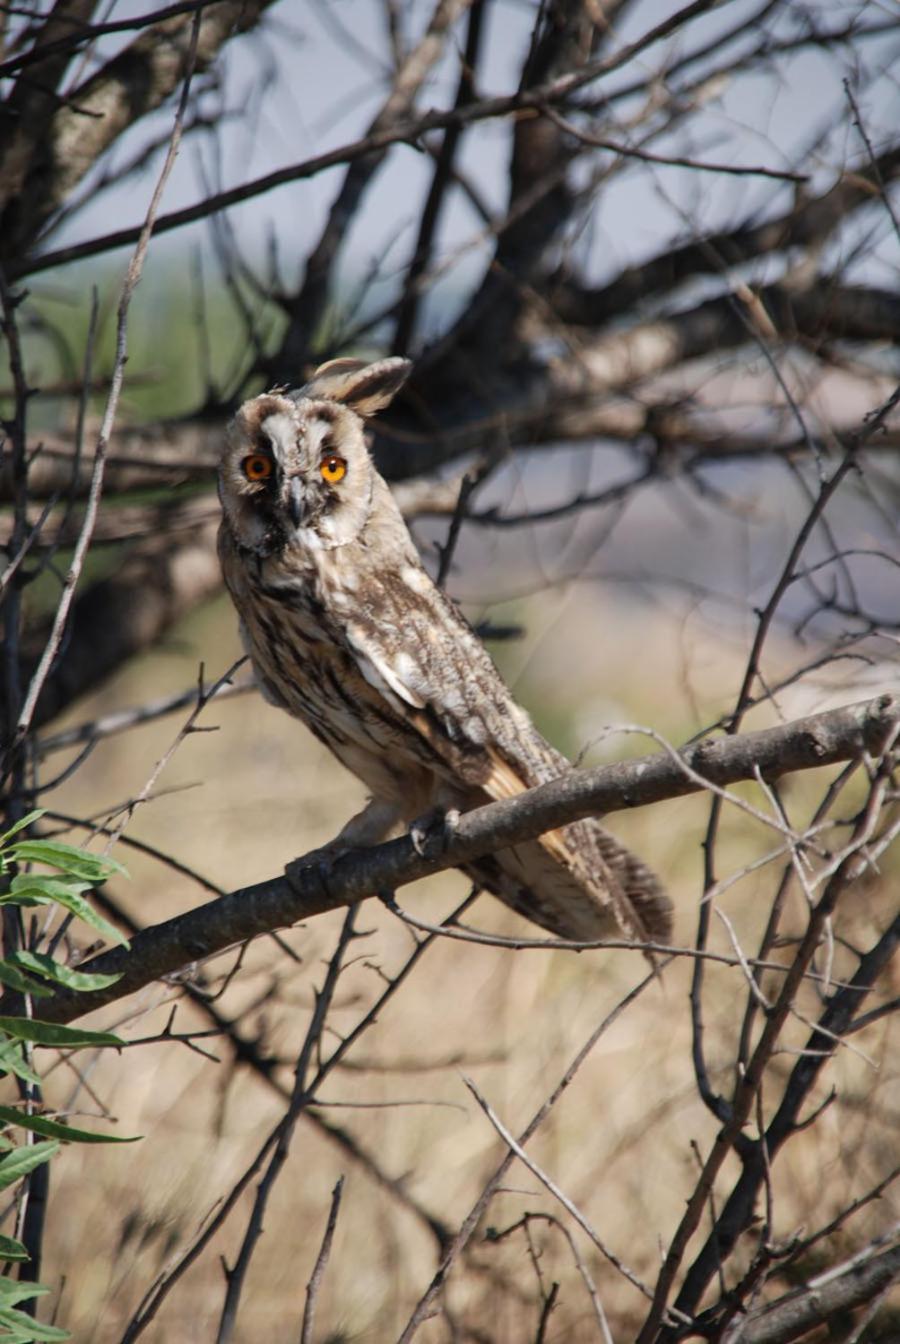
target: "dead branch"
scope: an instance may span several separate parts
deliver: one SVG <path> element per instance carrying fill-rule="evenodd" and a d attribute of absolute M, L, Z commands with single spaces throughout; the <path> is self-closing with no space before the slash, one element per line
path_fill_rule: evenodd
<path fill-rule="evenodd" d="M 868 1302 L 894 1283 L 900 1274 L 900 1246 L 896 1245 L 885 1251 L 866 1257 L 855 1256 L 849 1265 L 830 1272 L 816 1281 L 750 1313 L 728 1337 L 728 1344 L 786 1344 L 805 1335 L 816 1326 Z"/>
<path fill-rule="evenodd" d="M 722 263 L 735 268 L 754 258 L 782 251 L 790 256 L 798 249 L 810 251 L 821 247 L 851 213 L 871 203 L 879 177 L 890 184 L 900 175 L 900 149 L 892 146 L 873 163 L 865 162 L 844 168 L 834 185 L 821 195 L 810 198 L 800 197 L 790 210 L 760 224 L 745 224 L 694 240 L 624 270 L 603 286 L 584 287 L 568 276 L 558 272 L 547 293 L 555 313 L 562 322 L 591 327 L 607 322 L 656 294 L 670 292 L 696 276 L 719 272 Z"/>
<path fill-rule="evenodd" d="M 580 770 L 507 801 L 495 803 L 463 814 L 442 855 L 422 857 L 408 838 L 342 856 L 323 877 L 318 869 L 304 868 L 301 859 L 291 866 L 291 877 L 274 877 L 235 892 L 138 934 L 131 949 L 112 949 L 86 963 L 86 970 L 122 975 L 113 987 L 87 995 L 64 992 L 41 1002 L 41 1013 L 46 1020 L 66 1022 L 89 1010 L 117 1000 L 148 983 L 248 939 L 461 864 L 579 818 L 643 805 L 699 791 L 701 778 L 719 786 L 760 776 L 771 780 L 792 772 L 866 756 L 877 757 L 900 720 L 900 704 L 887 694 L 875 700 L 738 737 L 700 744 L 681 754 L 688 775 L 676 754 L 663 753 L 589 770 Z"/>
<path fill-rule="evenodd" d="M 313 1272 L 307 1285 L 307 1293 L 301 1331 L 300 1344 L 312 1344 L 317 1294 L 329 1258 L 341 1200 L 344 1178 L 340 1177 L 332 1193 L 332 1201 L 320 1249 Z"/>
<path fill-rule="evenodd" d="M 414 143 L 429 132 L 530 111 L 538 112 L 546 104 L 565 103 L 579 88 L 615 71 L 689 21 L 714 7 L 718 0 L 694 0 L 612 56 L 585 63 L 578 71 L 565 73 L 538 86 L 512 95 L 481 99 L 446 112 L 436 111 L 395 123 L 344 146 L 206 198 L 202 203 L 161 216 L 156 223 L 156 234 L 173 230 L 282 185 L 314 176 L 330 167 L 351 163 L 398 143 Z M 134 242 L 138 233 L 130 227 L 101 237 L 9 264 L 10 279 L 35 273 Z"/>
<path fill-rule="evenodd" d="M 278 351 L 268 365 L 269 378 L 276 383 L 288 381 L 309 362 L 312 343 L 319 328 L 328 297 L 335 263 L 349 225 L 354 218 L 370 181 L 385 160 L 388 141 L 375 152 L 353 160 L 330 210 L 327 222 L 318 241 L 307 257 L 303 282 L 298 294 L 285 304 L 288 325 Z M 375 142 L 397 125 L 410 120 L 414 103 L 424 80 L 441 55 L 452 27 L 473 0 L 437 0 L 425 34 L 414 50 L 406 56 L 393 78 L 389 94 L 367 131 L 365 138 Z"/>
<path fill-rule="evenodd" d="M 0 234 L 3 258 L 22 257 L 29 252 L 38 231 L 67 198 L 104 151 L 137 119 L 161 105 L 180 85 L 188 68 L 206 70 L 229 38 L 255 25 L 272 0 L 218 0 L 212 4 L 173 15 L 149 28 L 74 91 L 60 106 L 53 87 L 67 66 L 72 50 L 67 46 L 46 61 L 39 84 L 22 74 L 12 98 L 22 91 L 15 133 L 7 141 L 0 159 Z M 86 19 L 94 8 L 92 1 L 81 0 L 80 12 Z M 199 14 L 201 23 L 194 42 L 195 15 Z M 64 23 L 47 36 L 53 42 Z M 65 145 L 64 153 L 57 154 L 52 147 Z M 189 55 L 193 43 L 196 55 Z"/>
<path fill-rule="evenodd" d="M 117 573 L 91 586 L 74 603 L 64 657 L 53 667 L 45 681 L 35 709 L 34 726 L 47 723 L 74 700 L 96 686 L 127 659 L 151 647 L 176 620 L 219 589 L 221 577 L 214 549 L 215 522 L 178 543 L 163 533 L 137 545 Z M 43 645 L 42 633 L 39 629 L 23 649 L 25 677 L 37 663 L 37 652 Z"/>

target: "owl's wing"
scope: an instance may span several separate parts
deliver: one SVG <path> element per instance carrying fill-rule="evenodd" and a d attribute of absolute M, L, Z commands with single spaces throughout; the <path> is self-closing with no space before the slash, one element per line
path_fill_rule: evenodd
<path fill-rule="evenodd" d="M 401 713 L 451 781 L 466 784 L 472 804 L 511 798 L 534 786 L 562 776 L 572 765 L 542 738 L 526 713 L 515 701 L 480 641 L 449 601 L 420 570 L 421 579 L 394 604 L 391 584 L 379 595 L 378 621 L 359 618 L 344 625 L 341 636 L 368 686 Z M 472 878 L 525 915 L 561 937 L 589 940 L 623 931 L 629 936 L 667 940 L 670 930 L 670 904 L 653 873 L 591 818 L 548 832 L 538 838 L 485 858 L 465 869 Z"/>

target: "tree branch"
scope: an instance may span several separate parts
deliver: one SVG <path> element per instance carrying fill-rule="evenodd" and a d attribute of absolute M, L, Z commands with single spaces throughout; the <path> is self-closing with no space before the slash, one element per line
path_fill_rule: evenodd
<path fill-rule="evenodd" d="M 43 685 L 32 722 L 35 727 L 47 723 L 77 698 L 94 688 L 131 656 L 154 645 L 172 624 L 198 603 L 218 591 L 222 579 L 214 547 L 215 524 L 215 519 L 178 542 L 167 532 L 137 544 L 116 572 L 92 585 L 73 604 L 62 657 L 55 663 Z M 48 632 L 38 629 L 23 650 L 23 680 L 33 673 Z"/>
<path fill-rule="evenodd" d="M 892 147 L 873 162 L 846 168 L 829 191 L 811 199 L 799 199 L 791 210 L 759 224 L 744 224 L 736 228 L 698 238 L 621 271 L 612 281 L 595 288 L 581 286 L 558 272 L 557 283 L 549 285 L 548 298 L 556 314 L 562 322 L 593 326 L 608 321 L 654 295 L 669 292 L 694 277 L 718 272 L 714 257 L 727 267 L 740 266 L 757 257 L 801 248 L 818 250 L 853 211 L 872 202 L 879 175 L 884 182 L 893 182 L 900 173 L 900 148 Z"/>
<path fill-rule="evenodd" d="M 0 165 L 0 236 L 3 240 L 3 255 L 19 262 L 28 251 L 42 225 L 54 214 L 98 159 L 125 130 L 168 99 L 184 78 L 196 14 L 179 14 L 147 29 L 79 87 L 48 118 L 19 124 Z M 254 26 L 272 0 L 221 0 L 202 12 L 196 42 L 195 70 L 202 71 L 210 65 L 227 39 Z M 55 60 L 64 65 L 70 53 L 64 53 Z"/>
<path fill-rule="evenodd" d="M 294 379 L 306 363 L 324 314 L 336 261 L 347 232 L 362 202 L 365 192 L 385 159 L 388 147 L 386 143 L 380 150 L 350 163 L 321 235 L 307 258 L 303 282 L 299 292 L 287 305 L 288 325 L 278 351 L 269 363 L 268 374 L 277 383 Z M 423 82 L 443 52 L 449 33 L 472 0 L 437 0 L 431 19 L 421 42 L 411 51 L 395 74 L 390 92 L 365 134 L 372 140 L 412 116 L 415 101 Z"/>
<path fill-rule="evenodd" d="M 741 1328 L 739 1334 L 740 1344 L 787 1344 L 841 1313 L 851 1310 L 869 1301 L 895 1281 L 900 1273 L 900 1244 L 880 1254 L 861 1261 L 857 1255 L 845 1270 L 833 1277 L 831 1273 L 821 1276 L 826 1282 L 816 1282 L 751 1314 Z"/>
<path fill-rule="evenodd" d="M 209 195 L 196 205 L 159 217 L 154 231 L 159 234 L 206 217 L 240 201 L 247 200 L 286 183 L 311 177 L 327 168 L 354 161 L 398 143 L 415 144 L 430 131 L 502 117 L 525 110 L 538 110 L 545 104 L 564 102 L 578 89 L 622 67 L 642 51 L 666 37 L 693 18 L 717 6 L 718 0 L 695 0 L 610 57 L 590 62 L 576 72 L 568 72 L 532 90 L 482 99 L 448 111 L 433 111 L 389 126 L 329 152 L 252 180 L 239 187 Z M 10 259 L 8 276 L 13 279 L 132 243 L 140 233 L 138 228 L 129 228 L 36 257 Z"/>
<path fill-rule="evenodd" d="M 398 887 L 528 839 L 582 817 L 640 806 L 699 791 L 706 782 L 721 786 L 741 780 L 774 779 L 791 772 L 879 754 L 900 719 L 900 699 L 886 694 L 876 699 L 735 738 L 703 742 L 678 755 L 666 752 L 593 769 L 576 771 L 511 799 L 484 806 L 463 815 L 440 856 L 420 856 L 408 837 L 338 857 L 324 879 L 319 868 L 292 864 L 292 877 L 277 876 L 236 891 L 144 931 L 134 939 L 131 949 L 114 948 L 85 963 L 85 970 L 121 975 L 114 986 L 87 994 L 62 992 L 40 1004 L 43 1020 L 64 1022 L 132 993 L 148 983 L 248 939 Z"/>

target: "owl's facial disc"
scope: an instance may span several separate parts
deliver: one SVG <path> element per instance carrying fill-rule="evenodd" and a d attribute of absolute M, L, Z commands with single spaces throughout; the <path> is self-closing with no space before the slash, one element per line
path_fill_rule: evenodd
<path fill-rule="evenodd" d="M 337 502 L 333 489 L 328 488 L 339 479 L 325 466 L 336 460 L 331 448 L 330 432 L 332 427 L 330 418 L 312 415 L 301 418 L 299 425 L 296 416 L 277 413 L 264 418 L 260 426 L 261 437 L 270 449 L 274 465 L 273 500 L 282 518 L 289 521 L 295 531 L 315 526 L 322 515 L 330 512 Z"/>
<path fill-rule="evenodd" d="M 246 402 L 232 423 L 219 475 L 220 496 L 228 525 L 238 546 L 261 556 L 277 556 L 289 548 L 309 551 L 330 550 L 358 540 L 367 525 L 372 506 L 375 475 L 365 443 L 362 419 L 350 408 L 329 400 L 297 395 L 289 398 L 272 392 Z"/>
<path fill-rule="evenodd" d="M 333 549 L 356 539 L 365 525 L 371 504 L 372 486 L 371 469 L 358 418 L 352 412 L 333 403 L 300 398 L 289 413 L 274 409 L 259 422 L 259 440 L 270 451 L 275 470 L 268 494 L 273 523 L 288 543 L 311 549 Z M 265 507 L 266 495 L 260 495 L 260 503 Z"/>

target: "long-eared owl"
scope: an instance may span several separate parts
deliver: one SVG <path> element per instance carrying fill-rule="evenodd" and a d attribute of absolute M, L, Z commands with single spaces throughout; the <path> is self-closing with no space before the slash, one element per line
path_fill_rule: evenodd
<path fill-rule="evenodd" d="M 373 465 L 364 438 L 364 418 L 387 406 L 411 370 L 405 359 L 391 357 L 372 364 L 343 358 L 324 365 L 297 391 L 262 394 L 243 404 L 229 430 L 220 468 L 219 488 L 223 511 L 218 545 L 225 582 L 240 616 L 243 638 L 265 697 L 301 720 L 370 790 L 370 804 L 347 824 L 329 850 L 378 843 L 437 810 L 467 810 L 492 800 L 511 797 L 571 770 L 570 763 L 544 740 L 512 696 L 476 635 L 425 570 L 388 487 Z M 622 932 L 631 937 L 667 940 L 670 929 L 669 902 L 651 871 L 590 818 L 469 864 L 464 870 L 473 881 L 555 935 L 584 941 Z"/>

